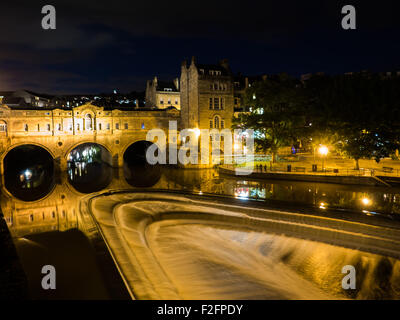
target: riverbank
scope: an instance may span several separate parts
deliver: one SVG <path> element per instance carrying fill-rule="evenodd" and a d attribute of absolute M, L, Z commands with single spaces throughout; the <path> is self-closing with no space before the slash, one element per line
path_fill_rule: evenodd
<path fill-rule="evenodd" d="M 0 283 L 0 300 L 23 300 L 29 298 L 28 289 L 28 285 L 26 277 L 17 254 L 17 252 L 13 242 L 6 223 L 0 210 Z"/>
<path fill-rule="evenodd" d="M 297 181 L 310 182 L 329 183 L 353 185 L 381 186 L 390 187 L 390 184 L 378 177 L 370 176 L 342 175 L 337 174 L 319 173 L 312 174 L 308 173 L 288 172 L 275 172 L 265 171 L 267 172 L 245 170 L 245 168 L 238 168 L 223 166 L 219 166 L 219 173 L 232 176 L 257 179 L 272 180 L 282 180 Z"/>

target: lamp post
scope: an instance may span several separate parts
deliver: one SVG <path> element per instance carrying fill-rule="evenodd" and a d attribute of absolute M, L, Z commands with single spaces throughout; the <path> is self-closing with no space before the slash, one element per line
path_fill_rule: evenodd
<path fill-rule="evenodd" d="M 318 151 L 322 158 L 322 171 L 325 171 L 324 164 L 324 162 L 325 158 L 329 151 L 327 147 L 323 145 L 321 145 L 318 150 Z"/>

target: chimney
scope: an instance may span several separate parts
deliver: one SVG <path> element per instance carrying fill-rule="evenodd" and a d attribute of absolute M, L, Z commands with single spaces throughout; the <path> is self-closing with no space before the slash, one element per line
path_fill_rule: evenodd
<path fill-rule="evenodd" d="M 229 60 L 227 59 L 223 59 L 219 62 L 220 66 L 222 66 L 225 70 L 229 71 Z"/>
<path fill-rule="evenodd" d="M 155 76 L 153 82 L 155 87 L 156 85 L 157 87 L 158 81 L 157 76 Z"/>
<path fill-rule="evenodd" d="M 187 67 L 187 60 L 184 60 L 183 62 L 182 60 L 181 67 L 186 69 Z"/>
<path fill-rule="evenodd" d="M 180 90 L 179 87 L 179 78 L 175 78 L 174 80 L 174 84 L 177 90 L 179 91 Z"/>
<path fill-rule="evenodd" d="M 194 56 L 192 56 L 191 60 L 191 64 L 194 65 L 196 64 L 196 60 Z"/>

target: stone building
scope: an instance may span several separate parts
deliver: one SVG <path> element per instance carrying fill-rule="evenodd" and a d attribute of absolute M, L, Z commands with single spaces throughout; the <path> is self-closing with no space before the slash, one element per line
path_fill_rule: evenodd
<path fill-rule="evenodd" d="M 218 129 L 231 128 L 231 122 L 234 111 L 234 99 L 233 76 L 227 60 L 223 60 L 218 64 L 214 65 L 208 64 L 198 64 L 193 57 L 189 66 L 186 61 L 182 62 L 180 83 L 181 89 L 181 126 L 185 128 L 214 129 Z"/>
<path fill-rule="evenodd" d="M 146 107 L 155 107 L 159 109 L 164 109 L 170 107 L 174 107 L 179 110 L 181 107 L 180 96 L 179 79 L 174 79 L 174 81 L 169 82 L 163 81 L 159 81 L 157 77 L 153 77 L 155 79 L 147 81 L 146 90 Z"/>

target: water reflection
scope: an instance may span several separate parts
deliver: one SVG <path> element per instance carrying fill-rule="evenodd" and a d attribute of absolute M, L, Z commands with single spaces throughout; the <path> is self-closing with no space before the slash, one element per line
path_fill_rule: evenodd
<path fill-rule="evenodd" d="M 35 201 L 47 195 L 54 186 L 54 168 L 52 156 L 45 149 L 32 145 L 24 145 L 13 149 L 7 154 L 4 160 L 4 183 L 7 190 L 15 197 L 27 201 Z"/>
<path fill-rule="evenodd" d="M 82 193 L 90 193 L 99 191 L 107 187 L 111 183 L 112 178 L 111 155 L 104 147 L 93 144 L 83 144 L 72 150 L 68 157 L 68 175 L 69 183 L 78 191 Z"/>

